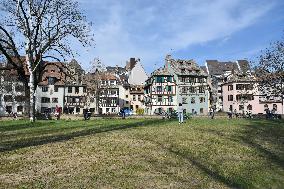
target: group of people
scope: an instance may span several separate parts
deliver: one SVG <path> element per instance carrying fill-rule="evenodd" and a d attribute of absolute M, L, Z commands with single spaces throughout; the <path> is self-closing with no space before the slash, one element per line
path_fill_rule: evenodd
<path fill-rule="evenodd" d="M 56 105 L 54 115 L 56 119 L 56 120 L 60 120 L 61 112 L 62 112 L 62 108 Z M 49 120 L 51 116 L 50 115 L 50 110 L 48 109 L 47 108 L 44 112 L 44 118 L 47 120 Z"/>
<path fill-rule="evenodd" d="M 268 107 L 265 111 L 266 113 L 266 119 L 272 119 L 277 118 L 276 114 L 274 113 L 276 113 L 276 109 L 274 107 L 271 111 Z"/>
<path fill-rule="evenodd" d="M 236 108 L 233 112 L 232 110 L 227 113 L 230 120 L 231 119 L 232 119 L 234 115 L 235 117 L 236 118 L 241 118 L 239 117 L 244 118 L 252 118 L 252 113 L 250 111 L 246 111 L 246 113 L 244 113 L 244 111 L 241 113 L 237 113 L 237 112 Z"/>

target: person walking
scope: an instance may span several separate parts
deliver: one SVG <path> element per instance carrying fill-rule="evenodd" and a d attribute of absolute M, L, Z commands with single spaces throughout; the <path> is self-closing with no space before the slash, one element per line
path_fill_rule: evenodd
<path fill-rule="evenodd" d="M 179 124 L 183 123 L 183 110 L 182 105 L 180 102 L 179 105 L 177 109 L 178 116 L 179 122 Z"/>

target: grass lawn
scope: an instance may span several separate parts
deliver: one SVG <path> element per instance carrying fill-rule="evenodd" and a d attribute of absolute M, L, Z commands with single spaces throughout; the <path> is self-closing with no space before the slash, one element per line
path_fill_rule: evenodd
<path fill-rule="evenodd" d="M 203 119 L 195 118 L 182 125 L 178 125 L 176 121 L 134 119 L 118 120 L 66 121 L 37 121 L 34 125 L 26 121 L 0 121 L 0 188 L 284 188 L 284 121 L 251 120 Z"/>

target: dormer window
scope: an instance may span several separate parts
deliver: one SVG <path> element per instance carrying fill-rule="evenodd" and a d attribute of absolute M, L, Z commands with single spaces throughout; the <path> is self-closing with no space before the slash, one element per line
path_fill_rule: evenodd
<path fill-rule="evenodd" d="M 55 78 L 53 77 L 48 77 L 48 85 L 54 85 L 55 81 Z"/>

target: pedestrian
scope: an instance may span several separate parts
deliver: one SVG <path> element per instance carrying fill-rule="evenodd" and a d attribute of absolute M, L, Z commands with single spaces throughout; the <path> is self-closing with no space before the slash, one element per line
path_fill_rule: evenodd
<path fill-rule="evenodd" d="M 178 116 L 179 122 L 179 124 L 183 123 L 183 110 L 182 105 L 180 102 L 179 105 L 177 109 Z"/>
<path fill-rule="evenodd" d="M 58 121 L 60 119 L 60 115 L 61 111 L 59 107 L 56 105 L 55 112 L 55 116 Z"/>
<path fill-rule="evenodd" d="M 211 119 L 214 119 L 216 107 L 214 106 L 213 105 L 212 110 Z"/>
<path fill-rule="evenodd" d="M 123 108 L 121 108 L 120 113 L 122 117 L 122 119 L 125 119 L 125 109 Z"/>
<path fill-rule="evenodd" d="M 238 117 L 237 110 L 235 108 L 234 110 L 234 114 L 237 119 Z"/>

